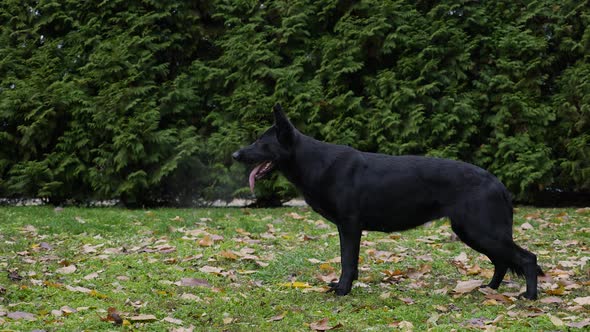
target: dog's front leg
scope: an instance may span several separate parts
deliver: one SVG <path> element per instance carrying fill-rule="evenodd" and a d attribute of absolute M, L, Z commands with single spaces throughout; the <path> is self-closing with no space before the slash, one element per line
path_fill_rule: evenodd
<path fill-rule="evenodd" d="M 330 283 L 330 290 L 341 296 L 348 294 L 351 290 L 353 281 L 358 278 L 358 265 L 360 242 L 361 234 L 362 232 L 356 221 L 353 221 L 348 224 L 339 224 L 338 227 L 340 241 L 341 261 L 342 272 L 338 283 Z"/>

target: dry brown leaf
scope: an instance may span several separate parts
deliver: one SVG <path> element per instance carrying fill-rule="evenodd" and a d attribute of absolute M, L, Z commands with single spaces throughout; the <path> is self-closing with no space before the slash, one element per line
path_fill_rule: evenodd
<path fill-rule="evenodd" d="M 588 297 L 578 297 L 573 300 L 576 303 L 580 305 L 590 305 L 590 296 L 586 296 Z"/>
<path fill-rule="evenodd" d="M 581 328 L 579 329 L 586 327 L 586 326 L 590 326 L 590 319 L 585 319 L 585 320 L 578 322 L 572 322 L 566 323 L 567 326 L 575 328 Z"/>
<path fill-rule="evenodd" d="M 99 273 L 103 272 L 102 270 L 100 271 L 94 272 L 87 275 L 82 278 L 86 280 L 91 280 L 96 279 L 99 275 Z"/>
<path fill-rule="evenodd" d="M 321 281 L 327 283 L 329 283 L 333 281 L 337 281 L 339 277 L 338 276 L 335 272 L 333 272 L 327 275 L 317 275 L 316 278 Z"/>
<path fill-rule="evenodd" d="M 394 322 L 387 325 L 390 327 L 392 327 L 401 329 L 403 331 L 413 331 L 414 326 L 413 325 L 411 322 L 407 321 L 396 321 L 398 322 Z"/>
<path fill-rule="evenodd" d="M 470 280 L 466 281 L 458 281 L 456 287 L 452 290 L 456 293 L 461 294 L 468 293 L 481 286 L 482 284 L 482 280 Z"/>
<path fill-rule="evenodd" d="M 136 322 L 148 322 L 157 320 L 156 316 L 149 314 L 143 314 L 134 316 L 127 318 L 131 321 Z"/>
<path fill-rule="evenodd" d="M 220 252 L 219 255 L 220 256 L 224 258 L 232 260 L 236 260 L 239 258 L 237 254 L 229 250 L 224 250 Z"/>
<path fill-rule="evenodd" d="M 107 317 L 105 318 L 100 317 L 101 321 L 110 321 L 119 326 L 123 324 L 124 322 L 119 313 L 114 307 L 109 307 L 107 311 Z"/>
<path fill-rule="evenodd" d="M 198 244 L 202 247 L 209 247 L 213 245 L 213 240 L 210 235 L 206 235 L 201 239 L 199 240 Z"/>
<path fill-rule="evenodd" d="M 63 306 L 59 309 L 63 312 L 63 314 L 67 316 L 73 313 L 79 312 L 77 310 L 68 306 Z"/>
<path fill-rule="evenodd" d="M 223 270 L 222 268 L 215 267 L 207 265 L 200 268 L 199 271 L 206 273 L 210 273 L 220 275 Z"/>
<path fill-rule="evenodd" d="M 549 289 L 544 292 L 550 295 L 563 295 L 565 291 L 565 287 L 562 285 L 561 284 L 558 288 L 554 289 Z"/>
<path fill-rule="evenodd" d="M 77 268 L 74 264 L 70 265 L 57 269 L 56 272 L 60 274 L 70 274 L 74 273 L 77 269 Z"/>
<path fill-rule="evenodd" d="M 500 302 L 507 303 L 513 303 L 513 300 L 509 297 L 502 294 L 487 294 L 485 295 L 486 299 L 492 299 Z"/>
<path fill-rule="evenodd" d="M 336 329 L 342 327 L 342 324 L 339 323 L 333 326 L 328 326 L 329 322 L 328 318 L 324 318 L 320 320 L 315 322 L 314 322 L 309 325 L 312 330 L 319 331 L 324 331 Z"/>
<path fill-rule="evenodd" d="M 35 315 L 31 314 L 31 313 L 19 311 L 14 311 L 16 312 L 9 312 L 7 315 L 8 318 L 15 320 L 21 320 L 21 319 L 33 321 L 36 320 Z"/>
<path fill-rule="evenodd" d="M 465 252 L 461 252 L 458 256 L 456 256 L 453 260 L 457 262 L 467 263 L 469 260 L 467 254 Z"/>
<path fill-rule="evenodd" d="M 555 296 L 548 296 L 550 297 L 545 297 L 540 300 L 541 303 L 547 303 L 545 304 L 554 303 L 561 303 L 564 301 L 560 298 Z"/>
<path fill-rule="evenodd" d="M 285 313 L 282 313 L 282 314 L 275 316 L 272 317 L 267 320 L 267 322 L 271 322 L 283 320 L 285 316 Z"/>
<path fill-rule="evenodd" d="M 192 287 L 206 287 L 210 288 L 211 286 L 208 282 L 208 281 L 204 279 L 192 278 L 182 278 L 180 282 L 179 281 L 179 286 Z"/>
<path fill-rule="evenodd" d="M 179 319 L 176 319 L 172 317 L 165 317 L 163 320 L 163 321 L 174 324 L 178 325 L 182 325 L 183 323 L 183 321 Z"/>
<path fill-rule="evenodd" d="M 551 322 L 557 327 L 561 327 L 565 325 L 563 321 L 559 318 L 550 314 L 547 314 Z"/>
<path fill-rule="evenodd" d="M 304 219 L 304 217 L 295 212 L 289 212 L 291 213 L 286 213 L 285 215 L 292 218 L 296 220 L 300 220 Z"/>
<path fill-rule="evenodd" d="M 16 270 L 12 270 L 11 272 L 10 270 L 8 276 L 9 280 L 14 281 L 19 281 L 23 280 L 23 278 Z"/>

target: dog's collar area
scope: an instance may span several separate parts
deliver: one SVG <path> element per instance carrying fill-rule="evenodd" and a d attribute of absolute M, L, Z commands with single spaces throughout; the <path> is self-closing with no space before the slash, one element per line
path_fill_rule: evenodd
<path fill-rule="evenodd" d="M 251 172 L 249 176 L 249 182 L 250 188 L 252 193 L 254 193 L 254 189 L 255 183 L 256 180 L 261 178 L 270 172 L 274 167 L 274 165 L 272 161 L 264 161 L 256 166 Z"/>

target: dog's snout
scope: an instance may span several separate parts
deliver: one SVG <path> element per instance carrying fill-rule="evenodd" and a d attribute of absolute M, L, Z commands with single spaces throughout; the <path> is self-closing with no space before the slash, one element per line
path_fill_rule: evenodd
<path fill-rule="evenodd" d="M 240 155 L 239 151 L 237 151 L 232 154 L 232 158 L 237 161 L 239 160 L 240 156 Z"/>

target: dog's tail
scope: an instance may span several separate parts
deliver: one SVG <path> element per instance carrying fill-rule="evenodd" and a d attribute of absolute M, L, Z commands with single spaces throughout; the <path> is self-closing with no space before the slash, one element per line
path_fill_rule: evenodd
<path fill-rule="evenodd" d="M 520 277 L 525 277 L 525 273 L 523 267 L 518 265 L 510 265 L 509 268 L 510 272 L 514 273 L 515 274 Z M 539 265 L 536 265 L 536 275 L 539 276 L 544 276 L 545 274 L 542 269 Z"/>
<path fill-rule="evenodd" d="M 502 196 L 506 203 L 507 211 L 510 220 L 511 226 L 513 223 L 514 209 L 511 195 L 509 191 L 504 187 L 502 191 Z M 509 263 L 508 269 L 513 273 L 521 277 L 526 276 L 524 271 L 523 266 L 512 263 Z M 542 269 L 539 265 L 536 265 L 536 276 L 543 276 L 545 275 Z M 534 255 L 533 254 L 517 246 L 520 250 L 524 251 L 528 255 Z"/>

